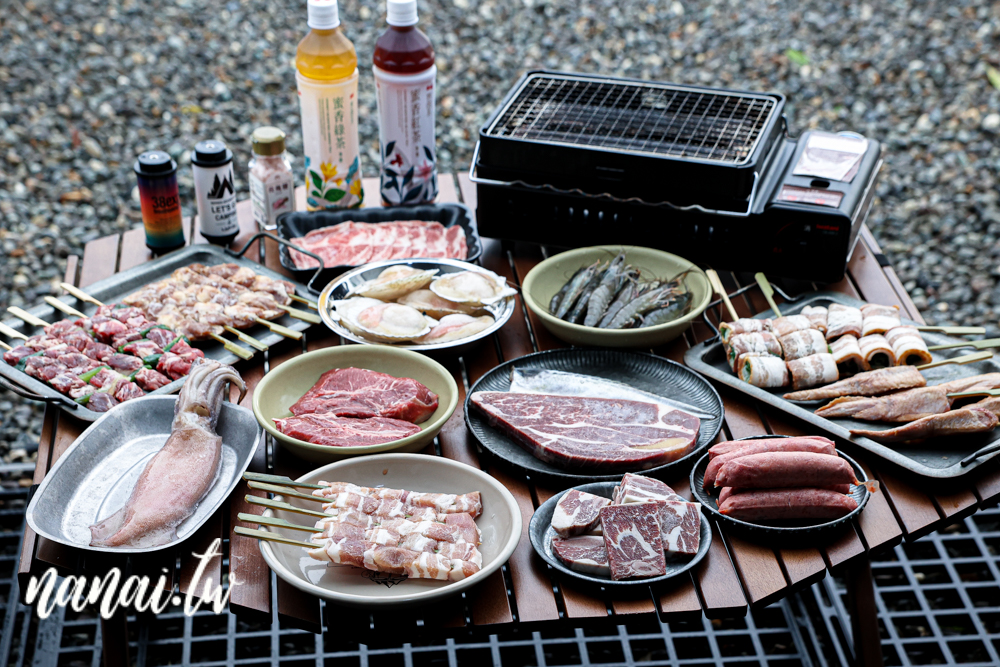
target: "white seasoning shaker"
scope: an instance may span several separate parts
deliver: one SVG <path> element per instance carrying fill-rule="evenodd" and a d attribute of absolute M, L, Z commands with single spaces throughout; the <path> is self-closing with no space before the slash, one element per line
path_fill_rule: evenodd
<path fill-rule="evenodd" d="M 253 156 L 249 163 L 249 177 L 252 207 L 254 219 L 260 230 L 270 231 L 276 229 L 278 215 L 295 210 L 294 177 L 290 161 L 285 150 L 285 133 L 277 128 L 268 126 L 256 129 L 252 135 L 252 144 Z"/>
<path fill-rule="evenodd" d="M 233 154 L 222 141 L 208 140 L 197 143 L 192 158 L 192 165 L 197 203 L 198 223 L 201 234 L 213 244 L 228 245 L 234 240 L 239 230 L 236 208 L 236 199 L 233 166 Z"/>

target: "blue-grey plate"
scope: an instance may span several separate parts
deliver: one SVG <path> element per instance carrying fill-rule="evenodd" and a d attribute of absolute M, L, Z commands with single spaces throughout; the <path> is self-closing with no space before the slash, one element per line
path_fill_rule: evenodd
<path fill-rule="evenodd" d="M 532 545 L 538 555 L 563 576 L 569 577 L 588 584 L 609 587 L 624 587 L 649 586 L 668 580 L 688 571 L 704 558 L 708 552 L 712 539 L 712 531 L 707 518 L 703 515 L 700 522 L 700 540 L 698 553 L 689 557 L 667 557 L 666 574 L 656 577 L 616 581 L 610 578 L 586 574 L 572 570 L 556 557 L 552 550 L 552 540 L 558 536 L 551 526 L 552 516 L 556 505 L 564 493 L 560 493 L 552 497 L 536 509 L 529 523 L 529 536 Z M 572 487 L 578 490 L 611 499 L 617 482 L 598 482 Z"/>

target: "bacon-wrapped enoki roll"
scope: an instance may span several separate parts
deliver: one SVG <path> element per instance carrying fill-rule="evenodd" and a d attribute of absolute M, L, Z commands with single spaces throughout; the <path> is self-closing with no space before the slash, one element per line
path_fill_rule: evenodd
<path fill-rule="evenodd" d="M 825 334 L 828 329 L 828 308 L 820 306 L 806 306 L 801 310 L 800 314 L 808 318 L 812 324 L 813 328 L 819 330 Z"/>
<path fill-rule="evenodd" d="M 883 335 L 895 354 L 897 365 L 920 365 L 932 362 L 932 357 L 918 330 L 913 327 L 901 326 L 890 330 Z"/>
<path fill-rule="evenodd" d="M 861 338 L 863 329 L 863 316 L 860 309 L 840 304 L 834 303 L 828 307 L 827 327 L 826 338 L 832 341 L 846 334 L 850 334 Z"/>
<path fill-rule="evenodd" d="M 768 319 L 741 318 L 733 322 L 725 322 L 720 325 L 719 329 L 723 345 L 728 348 L 729 343 L 732 337 L 741 334 L 751 333 L 770 332 L 772 320 Z"/>
<path fill-rule="evenodd" d="M 860 308 L 863 316 L 863 325 L 862 336 L 867 336 L 871 334 L 882 333 L 896 327 L 901 326 L 901 321 L 899 315 L 899 310 L 897 306 L 884 306 L 876 304 L 866 304 Z"/>
<path fill-rule="evenodd" d="M 767 388 L 783 387 L 789 385 L 789 373 L 786 364 L 780 357 L 772 356 L 744 356 L 739 361 L 739 375 L 741 379 L 756 387 Z"/>
<path fill-rule="evenodd" d="M 731 368 L 736 372 L 738 359 L 745 355 L 766 355 L 781 356 L 781 347 L 777 338 L 771 333 L 765 332 L 736 335 L 730 339 L 728 358 Z"/>
<path fill-rule="evenodd" d="M 818 329 L 806 329 L 787 334 L 779 339 L 785 361 L 789 361 L 814 354 L 830 352 L 826 339 Z"/>
<path fill-rule="evenodd" d="M 787 366 L 791 377 L 793 388 L 797 390 L 804 389 L 834 382 L 840 378 L 837 366 L 832 354 L 826 353 L 812 355 L 787 362 Z"/>
<path fill-rule="evenodd" d="M 792 315 L 777 318 L 772 321 L 772 332 L 779 338 L 793 332 L 813 328 L 812 324 L 808 317 L 801 315 Z"/>
<path fill-rule="evenodd" d="M 897 365 L 897 358 L 886 338 L 880 334 L 873 334 L 862 337 L 858 342 L 862 357 L 866 366 L 866 370 L 885 368 Z"/>
<path fill-rule="evenodd" d="M 838 368 L 841 378 L 866 370 L 866 365 L 857 338 L 851 334 L 847 334 L 830 343 L 830 349 Z"/>

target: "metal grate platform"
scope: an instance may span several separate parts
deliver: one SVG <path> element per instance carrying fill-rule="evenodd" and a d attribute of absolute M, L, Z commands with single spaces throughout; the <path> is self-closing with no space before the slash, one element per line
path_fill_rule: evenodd
<path fill-rule="evenodd" d="M 689 88 L 675 85 L 619 81 L 611 82 L 605 79 L 537 74 L 528 78 L 486 132 L 487 136 L 506 137 L 531 141 L 671 157 L 694 158 L 738 166 L 748 161 L 776 106 L 775 100 L 769 96 Z"/>

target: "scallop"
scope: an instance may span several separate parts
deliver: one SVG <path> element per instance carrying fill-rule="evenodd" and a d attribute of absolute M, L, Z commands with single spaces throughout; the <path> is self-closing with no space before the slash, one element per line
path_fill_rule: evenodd
<path fill-rule="evenodd" d="M 440 277 L 431 282 L 429 289 L 439 297 L 458 303 L 485 306 L 516 294 L 516 290 L 508 286 L 504 278 L 494 273 L 487 271 L 463 271 L 465 272 L 450 273 Z"/>
<path fill-rule="evenodd" d="M 410 293 L 398 299 L 398 303 L 410 306 L 430 316 L 440 318 L 453 314 L 472 314 L 482 311 L 481 307 L 476 304 L 464 304 L 451 301 L 441 298 L 428 289 L 421 289 Z"/>
<path fill-rule="evenodd" d="M 335 302 L 331 304 L 336 308 L 336 316 L 346 328 L 368 339 L 383 342 L 406 342 L 427 334 L 438 321 L 424 315 L 412 307 L 395 303 L 386 303 L 374 298 L 360 297 Z"/>
<path fill-rule="evenodd" d="M 438 324 L 432 328 L 430 332 L 423 336 L 413 341 L 422 344 L 434 344 L 448 342 L 468 337 L 483 331 L 491 326 L 495 320 L 491 315 L 476 317 L 466 314 L 451 314 L 442 318 Z"/>
<path fill-rule="evenodd" d="M 383 301 L 393 301 L 412 292 L 423 288 L 430 284 L 434 277 L 438 273 L 438 269 L 428 270 L 420 270 L 404 264 L 387 267 L 377 278 L 365 282 L 352 289 L 347 296 L 358 296 L 379 299 Z"/>

